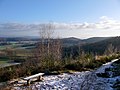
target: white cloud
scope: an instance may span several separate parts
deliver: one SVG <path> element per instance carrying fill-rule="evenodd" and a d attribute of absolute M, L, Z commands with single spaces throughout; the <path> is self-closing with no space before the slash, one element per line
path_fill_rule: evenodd
<path fill-rule="evenodd" d="M 52 24 L 55 30 L 60 29 L 62 30 L 63 28 L 63 30 L 68 29 L 77 30 L 75 29 L 80 30 L 103 30 L 101 29 L 108 30 L 119 30 L 120 28 L 120 21 L 115 20 L 111 18 L 109 18 L 106 16 L 102 16 L 98 22 L 94 23 L 90 23 L 86 22 L 82 23 L 57 23 L 55 22 L 50 24 Z M 34 24 L 29 24 L 13 23 L 1 23 L 0 26 L 0 31 L 16 31 L 23 30 L 21 31 L 28 30 L 32 31 L 36 30 L 37 31 L 45 25 L 47 26 L 51 23 L 44 23 L 45 24 L 40 23 Z"/>

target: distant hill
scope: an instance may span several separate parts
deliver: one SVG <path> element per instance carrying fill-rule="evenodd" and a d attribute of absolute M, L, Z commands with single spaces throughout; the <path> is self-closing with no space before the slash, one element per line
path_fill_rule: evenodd
<path fill-rule="evenodd" d="M 91 52 L 101 54 L 103 54 L 105 50 L 108 46 L 108 45 L 112 44 L 114 47 L 119 49 L 120 51 L 120 37 L 96 37 L 85 39 L 80 39 L 72 37 L 68 37 L 70 38 L 62 38 L 60 39 L 62 43 L 65 53 L 68 52 L 70 53 L 71 52 L 77 53 L 79 49 L 81 49 L 85 51 L 86 52 Z M 6 37 L 8 38 L 2 37 L 0 37 L 0 41 L 28 41 L 26 40 L 31 41 L 39 41 L 39 38 L 23 37 L 16 37 L 12 38 Z M 34 43 L 33 45 L 35 45 Z M 79 46 L 81 47 L 78 47 Z"/>
<path fill-rule="evenodd" d="M 82 44 L 84 43 L 84 41 L 80 39 L 72 37 L 68 38 L 65 38 L 61 39 L 62 44 L 65 46 L 72 46 Z"/>
<path fill-rule="evenodd" d="M 72 37 L 68 38 L 65 38 L 61 39 L 64 46 L 68 46 L 81 45 L 93 43 L 102 41 L 110 38 L 111 37 L 94 37 L 86 39 L 80 39 Z"/>
<path fill-rule="evenodd" d="M 74 37 L 71 37 L 67 38 L 62 38 L 60 39 L 63 45 L 64 46 L 68 46 L 81 45 L 88 43 L 93 43 L 101 41 L 109 38 L 110 37 L 96 37 L 85 39 L 79 39 Z M 40 40 L 39 37 L 0 37 L 0 41 L 39 41 Z"/>
<path fill-rule="evenodd" d="M 33 40 L 31 41 L 35 40 L 34 41 L 40 40 L 38 38 L 28 37 L 0 37 L 0 41 L 28 41 Z"/>
<path fill-rule="evenodd" d="M 105 50 L 108 46 L 108 45 L 112 44 L 114 47 L 119 49 L 120 51 L 120 37 L 112 37 L 98 42 L 93 43 L 89 43 L 85 45 L 84 45 L 81 47 L 84 51 L 89 52 L 93 52 L 96 53 L 94 52 L 101 54 L 103 54 Z"/>
<path fill-rule="evenodd" d="M 87 43 L 92 43 L 99 42 L 110 38 L 112 37 L 91 37 L 93 38 L 84 39 L 83 41 Z"/>

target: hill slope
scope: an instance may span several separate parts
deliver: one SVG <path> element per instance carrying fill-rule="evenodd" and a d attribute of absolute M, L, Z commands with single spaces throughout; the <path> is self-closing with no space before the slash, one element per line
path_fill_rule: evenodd
<path fill-rule="evenodd" d="M 93 38 L 84 39 L 83 41 L 87 43 L 92 43 L 99 42 L 110 38 L 112 37 L 91 37 Z"/>
<path fill-rule="evenodd" d="M 84 50 L 87 52 L 94 52 L 95 54 L 95 52 L 100 54 L 104 54 L 103 53 L 107 47 L 111 44 L 116 48 L 120 50 L 120 37 L 113 37 L 102 41 L 89 44 L 83 45 L 82 48 Z"/>

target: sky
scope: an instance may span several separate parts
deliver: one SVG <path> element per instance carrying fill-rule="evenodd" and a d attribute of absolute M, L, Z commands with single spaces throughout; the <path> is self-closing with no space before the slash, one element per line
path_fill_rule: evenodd
<path fill-rule="evenodd" d="M 5 36 L 9 37 L 32 36 L 39 36 L 39 29 L 41 26 L 41 24 L 47 24 L 51 21 L 54 27 L 55 25 L 55 35 L 59 35 L 59 37 L 69 37 L 86 38 L 93 37 L 116 36 L 120 36 L 120 0 L 0 0 L 0 35 L 1 37 Z"/>

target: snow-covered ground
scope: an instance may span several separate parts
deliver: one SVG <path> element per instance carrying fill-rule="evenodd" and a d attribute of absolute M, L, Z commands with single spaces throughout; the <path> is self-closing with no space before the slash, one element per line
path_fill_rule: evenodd
<path fill-rule="evenodd" d="M 106 64 L 105 64 L 98 69 L 94 71 L 77 72 L 76 72 L 72 74 L 63 73 L 62 75 L 58 75 L 44 76 L 44 80 L 41 82 L 34 82 L 36 83 L 29 85 L 31 86 L 19 86 L 15 85 L 13 89 L 18 90 L 24 90 L 28 89 L 37 90 L 114 90 L 113 87 L 113 86 L 116 81 L 120 81 L 120 76 L 107 78 L 99 77 L 96 75 L 99 73 L 103 73 L 105 72 L 105 68 L 107 68 L 112 67 L 112 63 L 118 60 L 119 59 L 117 59 L 113 60 L 113 61 Z"/>
<path fill-rule="evenodd" d="M 95 71 L 97 73 L 104 73 L 106 68 L 112 68 L 113 67 L 112 64 L 113 63 L 119 59 L 115 59 L 113 60 L 112 61 L 102 65 L 102 66 Z"/>

